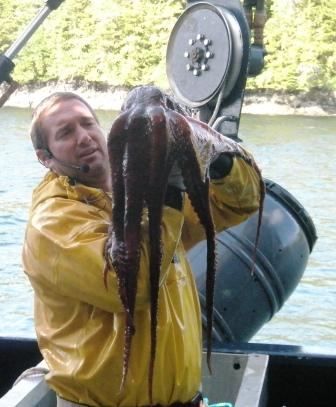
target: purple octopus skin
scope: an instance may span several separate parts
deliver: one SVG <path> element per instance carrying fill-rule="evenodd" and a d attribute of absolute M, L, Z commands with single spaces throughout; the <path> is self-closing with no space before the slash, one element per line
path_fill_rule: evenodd
<path fill-rule="evenodd" d="M 161 228 L 162 214 L 169 175 L 175 162 L 180 168 L 186 192 L 205 232 L 207 245 L 206 304 L 207 326 L 207 363 L 210 371 L 215 275 L 216 267 L 215 230 L 210 207 L 208 170 L 211 162 L 221 153 L 240 157 L 255 169 L 260 178 L 260 202 L 254 256 L 257 250 L 265 192 L 264 184 L 259 170 L 252 157 L 238 144 L 217 132 L 205 124 L 189 116 L 178 104 L 156 87 L 150 86 L 142 86 L 134 89 L 129 93 L 122 107 L 120 115 L 113 122 L 108 139 L 108 148 L 112 179 L 112 193 L 113 197 L 112 220 L 105 249 L 106 267 L 104 273 L 104 282 L 107 287 L 107 278 L 108 266 L 113 267 L 117 275 L 119 294 L 126 314 L 124 357 L 121 388 L 123 388 L 127 374 L 131 348 L 132 337 L 136 328 L 133 321 L 137 288 L 137 280 L 140 263 L 141 223 L 144 206 L 148 209 L 150 255 L 150 301 L 151 323 L 151 349 L 148 379 L 149 399 L 152 404 L 152 391 L 156 344 L 156 335 L 160 268 L 162 255 L 161 246 Z"/>

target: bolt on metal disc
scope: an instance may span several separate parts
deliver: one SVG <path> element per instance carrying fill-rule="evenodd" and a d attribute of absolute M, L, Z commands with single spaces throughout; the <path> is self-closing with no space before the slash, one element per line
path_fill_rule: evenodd
<path fill-rule="evenodd" d="M 167 66 L 167 74 L 170 85 L 176 97 L 184 104 L 191 107 L 198 107 L 204 105 L 215 96 L 222 86 L 228 73 L 232 59 L 232 39 L 230 29 L 230 23 L 222 9 L 207 3 L 198 3 L 186 9 L 186 10 L 179 18 L 173 29 L 168 43 L 166 60 Z"/>

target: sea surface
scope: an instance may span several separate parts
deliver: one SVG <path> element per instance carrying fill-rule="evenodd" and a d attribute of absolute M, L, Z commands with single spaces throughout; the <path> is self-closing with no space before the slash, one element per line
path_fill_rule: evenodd
<path fill-rule="evenodd" d="M 318 240 L 311 255 L 304 275 L 297 288 L 279 312 L 252 338 L 251 342 L 261 342 L 336 348 L 336 196 L 335 187 L 336 165 L 336 117 L 278 116 L 244 115 L 241 119 L 240 136 L 244 141 L 243 145 L 253 153 L 265 177 L 274 181 L 289 191 L 305 208 L 313 219 L 317 230 Z M 33 292 L 21 266 L 21 250 L 32 191 L 45 172 L 45 168 L 37 161 L 27 134 L 31 113 L 30 109 L 4 108 L 0 110 L 0 162 L 1 166 L 0 191 L 0 336 L 34 337 L 33 316 Z M 104 129 L 108 129 L 116 112 L 98 111 Z"/>

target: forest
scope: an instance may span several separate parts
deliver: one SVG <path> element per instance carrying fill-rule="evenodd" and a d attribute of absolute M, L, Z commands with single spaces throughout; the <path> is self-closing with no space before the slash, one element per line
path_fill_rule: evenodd
<path fill-rule="evenodd" d="M 166 46 L 172 29 L 178 17 L 185 10 L 186 2 L 181 0 L 65 0 L 58 9 L 51 14 L 16 58 L 13 78 L 22 84 L 42 85 L 52 82 L 62 82 L 76 84 L 85 84 L 96 88 L 117 87 L 131 87 L 138 84 L 152 83 L 164 88 L 168 87 L 165 70 Z M 265 67 L 260 75 L 248 79 L 247 89 L 269 90 L 274 91 L 307 92 L 317 90 L 333 94 L 336 90 L 336 0 L 266 0 L 268 18 L 266 24 L 264 33 L 266 50 Z M 4 53 L 45 3 L 41 0 L 0 0 L 0 52 Z"/>

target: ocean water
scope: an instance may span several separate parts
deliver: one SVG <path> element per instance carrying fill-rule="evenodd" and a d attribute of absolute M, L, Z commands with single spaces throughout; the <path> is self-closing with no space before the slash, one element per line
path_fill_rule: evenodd
<path fill-rule="evenodd" d="M 253 153 L 265 177 L 276 182 L 289 191 L 305 208 L 313 219 L 317 230 L 318 240 L 311 255 L 304 275 L 297 288 L 283 307 L 257 334 L 251 341 L 260 342 L 313 346 L 332 347 L 336 346 L 336 215 L 335 194 L 336 156 L 336 117 L 265 116 L 259 115 L 243 115 L 241 121 L 240 136 L 244 141 L 244 146 Z M 23 272 L 21 265 L 21 250 L 32 190 L 46 171 L 37 161 L 27 135 L 31 112 L 29 109 L 3 108 L 0 112 L 0 150 L 2 170 L 0 181 L 0 318 L 0 336 L 15 336 L 34 337 L 33 308 L 33 294 L 29 282 Z M 103 127 L 108 129 L 116 112 L 98 111 Z"/>

